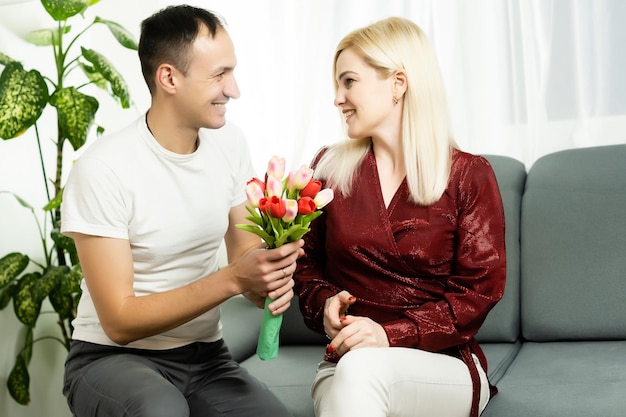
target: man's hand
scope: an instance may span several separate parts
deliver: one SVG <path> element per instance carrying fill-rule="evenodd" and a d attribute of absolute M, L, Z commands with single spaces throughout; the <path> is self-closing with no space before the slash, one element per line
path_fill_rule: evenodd
<path fill-rule="evenodd" d="M 273 314 L 281 314 L 289 308 L 291 299 L 294 295 L 293 290 L 294 283 L 292 276 L 296 268 L 296 261 L 302 254 L 303 240 L 286 244 L 276 249 L 255 248 L 243 254 L 228 267 L 233 267 L 233 275 L 240 290 L 245 296 L 258 306 L 263 307 L 265 296 L 274 300 L 268 307 Z"/>

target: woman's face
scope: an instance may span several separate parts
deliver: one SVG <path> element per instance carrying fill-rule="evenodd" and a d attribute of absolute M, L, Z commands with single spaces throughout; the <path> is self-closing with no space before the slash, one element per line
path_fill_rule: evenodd
<path fill-rule="evenodd" d="M 343 113 L 348 129 L 348 135 L 352 138 L 376 137 L 383 136 L 388 129 L 397 130 L 398 118 L 392 116 L 394 108 L 394 77 L 383 78 L 375 68 L 365 62 L 361 54 L 351 48 L 342 51 L 338 57 L 336 64 L 336 79 L 338 86 L 334 103 Z"/>

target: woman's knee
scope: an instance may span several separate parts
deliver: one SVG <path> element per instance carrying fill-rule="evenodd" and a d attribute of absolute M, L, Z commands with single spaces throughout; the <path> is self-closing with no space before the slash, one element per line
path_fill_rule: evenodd
<path fill-rule="evenodd" d="M 374 357 L 377 352 L 377 348 L 362 348 L 346 353 L 337 364 L 334 377 L 336 379 L 340 379 L 347 383 L 356 384 L 366 382 L 370 383 L 381 376 L 381 370 L 378 366 L 384 363 Z"/>

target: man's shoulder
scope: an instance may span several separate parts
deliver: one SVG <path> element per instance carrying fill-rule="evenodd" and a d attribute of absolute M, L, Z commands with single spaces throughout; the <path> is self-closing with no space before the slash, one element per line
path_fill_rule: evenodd
<path fill-rule="evenodd" d="M 86 158 L 92 156 L 111 154 L 118 157 L 125 153 L 134 141 L 138 138 L 140 133 L 138 125 L 139 119 L 135 119 L 135 120 L 118 129 L 103 135 L 94 140 L 84 151 L 81 158 Z"/>

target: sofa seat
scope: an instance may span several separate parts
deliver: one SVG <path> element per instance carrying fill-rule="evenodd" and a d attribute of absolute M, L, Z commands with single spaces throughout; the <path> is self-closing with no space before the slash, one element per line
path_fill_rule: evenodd
<path fill-rule="evenodd" d="M 482 416 L 489 417 L 622 417 L 626 416 L 626 341 L 575 341 L 542 343 L 526 342 L 504 376 L 498 382 L 500 393 L 492 400 Z"/>
<path fill-rule="evenodd" d="M 314 412 L 310 389 L 316 373 L 317 365 L 323 358 L 325 350 L 325 345 L 317 345 L 295 346 L 289 345 L 280 347 L 278 358 L 267 361 L 263 361 L 255 355 L 243 361 L 241 365 L 267 385 L 270 389 L 286 406 L 292 412 L 294 417 L 314 417 Z"/>
<path fill-rule="evenodd" d="M 488 367 L 488 376 L 492 384 L 498 385 L 505 372 L 517 356 L 521 348 L 521 343 L 518 341 L 514 343 L 484 343 L 480 345 L 483 350 L 487 359 Z"/>

